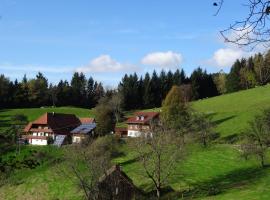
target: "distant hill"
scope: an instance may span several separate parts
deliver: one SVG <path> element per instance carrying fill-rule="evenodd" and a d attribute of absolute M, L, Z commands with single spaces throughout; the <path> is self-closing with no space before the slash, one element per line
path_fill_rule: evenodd
<path fill-rule="evenodd" d="M 240 134 L 244 130 L 248 127 L 249 120 L 251 120 L 264 109 L 270 108 L 270 84 L 265 86 L 259 87 L 251 89 L 223 95 L 215 97 L 199 100 L 192 102 L 192 108 L 196 110 L 207 114 L 216 125 L 216 129 L 219 134 L 224 138 L 229 137 Z M 149 111 L 159 111 L 161 108 L 156 108 L 154 109 L 146 109 Z"/>
<path fill-rule="evenodd" d="M 259 87 L 234 93 L 224 95 L 202 100 L 199 100 L 193 103 L 193 108 L 197 110 L 208 114 L 212 119 L 212 121 L 216 123 L 217 127 L 217 131 L 220 133 L 222 137 L 229 137 L 236 134 L 240 134 L 247 126 L 248 128 L 248 122 L 251 120 L 264 109 L 265 109 L 270 107 L 270 84 L 265 86 Z"/>

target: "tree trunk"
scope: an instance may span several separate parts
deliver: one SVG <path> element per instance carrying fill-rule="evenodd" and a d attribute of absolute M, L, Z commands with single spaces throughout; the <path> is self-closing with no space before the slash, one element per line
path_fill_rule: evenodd
<path fill-rule="evenodd" d="M 264 155 L 262 155 L 260 156 L 261 160 L 261 165 L 263 169 L 265 167 L 264 156 Z"/>
<path fill-rule="evenodd" d="M 160 199 L 161 193 L 161 188 L 160 187 L 156 187 L 156 194 L 158 199 Z"/>
<path fill-rule="evenodd" d="M 206 147 L 207 146 L 206 139 L 206 133 L 203 133 L 203 146 Z"/>

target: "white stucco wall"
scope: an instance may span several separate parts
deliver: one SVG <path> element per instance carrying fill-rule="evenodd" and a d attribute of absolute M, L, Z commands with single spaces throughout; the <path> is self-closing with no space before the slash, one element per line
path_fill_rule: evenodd
<path fill-rule="evenodd" d="M 128 130 L 128 137 L 137 137 L 141 136 L 141 132 L 140 131 Z"/>
<path fill-rule="evenodd" d="M 47 140 L 37 139 L 32 139 L 32 143 L 30 144 L 35 145 L 47 145 Z"/>

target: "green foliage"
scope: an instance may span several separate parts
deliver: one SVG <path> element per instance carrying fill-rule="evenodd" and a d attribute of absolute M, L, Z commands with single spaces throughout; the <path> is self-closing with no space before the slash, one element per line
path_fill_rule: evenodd
<path fill-rule="evenodd" d="M 217 89 L 220 95 L 221 94 L 225 94 L 227 92 L 226 87 L 226 77 L 227 75 L 222 71 L 220 71 L 220 72 L 214 75 L 213 79 L 217 88 Z"/>
<path fill-rule="evenodd" d="M 246 131 L 245 135 L 245 139 L 241 146 L 242 153 L 245 158 L 249 158 L 248 157 L 253 155 L 257 156 L 261 163 L 261 167 L 265 167 L 266 152 L 268 147 L 270 146 L 270 109 L 266 109 L 268 110 L 264 110 L 262 114 L 255 117 L 253 121 L 250 122 L 250 128 Z"/>
<path fill-rule="evenodd" d="M 98 199 L 99 189 L 99 180 L 102 175 L 110 168 L 112 164 L 111 161 L 112 157 L 116 154 L 117 156 L 117 150 L 115 146 L 117 144 L 115 140 L 112 136 L 106 136 L 100 137 L 94 140 L 90 140 L 88 144 L 81 145 L 75 145 L 67 149 L 65 153 L 65 157 L 67 161 L 67 167 L 68 165 L 67 173 L 77 178 L 76 182 L 79 187 L 84 193 L 85 198 L 90 200 L 94 200 Z"/>
<path fill-rule="evenodd" d="M 17 78 L 15 81 L 11 81 L 3 75 L 0 75 L 0 102 L 1 108 L 35 107 L 54 106 L 69 106 L 71 105 L 91 108 L 95 106 L 100 98 L 105 95 L 104 89 L 101 83 L 94 81 L 92 77 L 87 80 L 84 74 L 76 72 L 74 73 L 70 83 L 67 81 L 60 80 L 58 84 L 56 85 L 51 84 L 44 75 L 39 71 L 35 78 L 28 80 L 25 75 L 22 81 L 18 83 Z"/>
<path fill-rule="evenodd" d="M 192 86 L 193 94 L 193 99 L 200 99 L 208 97 L 217 96 L 218 94 L 218 92 L 212 76 L 211 74 L 207 74 L 206 70 L 203 71 L 200 67 L 193 71 L 190 78 Z"/>
<path fill-rule="evenodd" d="M 97 124 L 96 131 L 98 134 L 99 135 L 106 135 L 110 133 L 110 132 L 114 130 L 115 125 L 116 121 L 115 123 L 114 113 L 112 108 L 109 103 L 110 99 L 107 97 L 103 97 L 99 102 L 94 111 L 95 113 L 95 117 Z"/>
<path fill-rule="evenodd" d="M 191 125 L 190 129 L 191 133 L 195 140 L 197 140 L 205 147 L 207 146 L 209 142 L 217 138 L 218 138 L 218 134 L 214 132 L 214 125 L 206 114 L 201 113 L 197 113 L 193 112 L 191 116 L 191 120 L 190 125 Z"/>
<path fill-rule="evenodd" d="M 190 113 L 188 105 L 183 96 L 181 87 L 179 86 L 173 86 L 172 88 L 167 95 L 163 103 L 162 107 L 161 118 L 164 124 L 169 127 L 174 129 L 181 130 L 187 128 L 190 115 Z"/>
<path fill-rule="evenodd" d="M 51 137 L 48 137 L 47 142 L 48 146 L 49 145 L 54 143 L 53 137 L 49 136 Z"/>
<path fill-rule="evenodd" d="M 238 60 L 236 60 L 236 61 L 231 68 L 230 72 L 227 77 L 226 84 L 226 89 L 228 93 L 232 92 L 239 91 L 241 89 L 240 80 L 240 71 L 242 67 L 241 62 Z"/>

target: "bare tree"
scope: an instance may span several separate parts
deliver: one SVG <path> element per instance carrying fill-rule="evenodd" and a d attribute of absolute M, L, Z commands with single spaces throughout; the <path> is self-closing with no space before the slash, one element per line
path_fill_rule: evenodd
<path fill-rule="evenodd" d="M 113 113 L 117 124 L 120 121 L 123 114 L 122 103 L 123 105 L 123 97 L 121 93 L 119 92 L 115 92 L 112 96 L 109 102 L 109 104 L 111 107 L 113 111 Z"/>
<path fill-rule="evenodd" d="M 253 155 L 257 157 L 260 161 L 262 167 L 266 166 L 265 165 L 266 151 L 270 144 L 270 110 L 265 110 L 267 111 L 264 111 L 263 115 L 258 116 L 253 120 L 255 121 L 250 122 L 250 128 L 246 131 L 245 138 L 243 142 L 240 146 L 240 149 L 242 153 L 242 156 L 246 158 L 247 159 L 251 156 Z"/>
<path fill-rule="evenodd" d="M 184 146 L 182 142 L 182 138 L 171 129 L 169 130 L 161 125 L 156 125 L 151 128 L 150 132 L 146 133 L 142 136 L 131 141 L 132 145 L 136 150 L 138 154 L 139 159 L 142 165 L 141 165 L 147 177 L 151 180 L 154 185 L 156 192 L 157 199 L 161 197 L 161 190 L 168 182 L 170 176 L 175 168 L 178 161 L 183 158 Z M 153 135 L 150 137 L 148 136 Z"/>
<path fill-rule="evenodd" d="M 245 19 L 236 21 L 227 28 L 221 31 L 220 32 L 222 36 L 225 40 L 225 42 L 229 42 L 238 45 L 242 47 L 248 46 L 253 48 L 260 44 L 264 45 L 265 47 L 269 47 L 270 37 L 269 17 L 270 11 L 270 0 L 247 0 L 246 6 L 250 9 Z M 216 14 L 218 14 L 223 3 L 223 0 L 216 2 L 212 5 L 219 7 Z"/>
<path fill-rule="evenodd" d="M 214 138 L 215 135 L 214 130 L 214 126 L 213 124 L 207 115 L 200 113 L 193 113 L 191 124 L 191 134 L 194 136 L 195 140 L 199 140 L 201 144 L 205 147 L 206 147 L 209 141 Z"/>
<path fill-rule="evenodd" d="M 69 167 L 66 175 L 71 174 L 71 176 L 76 178 L 76 183 L 83 192 L 85 199 L 90 200 L 95 200 L 99 199 L 99 189 L 98 185 L 99 183 L 99 179 L 102 175 L 106 174 L 106 172 L 111 166 L 111 160 L 113 155 L 114 149 L 114 142 L 113 138 L 109 136 L 105 136 L 97 139 L 98 140 L 90 140 L 89 144 L 69 146 L 65 155 Z"/>

